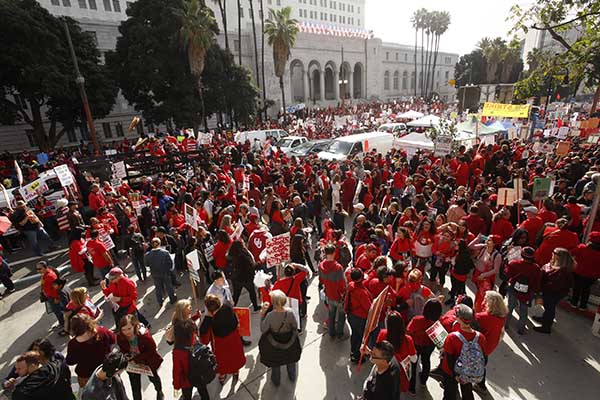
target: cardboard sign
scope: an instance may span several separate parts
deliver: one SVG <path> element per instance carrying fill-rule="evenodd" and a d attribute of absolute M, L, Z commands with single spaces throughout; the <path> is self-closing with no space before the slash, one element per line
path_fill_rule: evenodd
<path fill-rule="evenodd" d="M 563 126 L 558 129 L 557 136 L 560 139 L 566 139 L 569 133 L 569 127 L 568 127 Z"/>
<path fill-rule="evenodd" d="M 566 156 L 569 153 L 570 149 L 570 144 L 571 143 L 562 141 L 558 143 L 557 144 L 555 151 L 556 155 L 560 157 Z"/>
<path fill-rule="evenodd" d="M 535 178 L 532 193 L 532 201 L 539 201 L 543 200 L 549 196 L 551 184 L 551 178 Z"/>
<path fill-rule="evenodd" d="M 400 363 L 400 365 L 406 376 L 409 381 L 410 381 L 411 377 L 411 364 L 412 366 L 411 360 L 411 356 L 409 355 L 403 359 Z"/>
<path fill-rule="evenodd" d="M 144 375 L 151 377 L 155 376 L 154 375 L 150 367 L 146 365 L 140 364 L 139 364 L 129 361 L 126 370 L 126 372 Z"/>
<path fill-rule="evenodd" d="M 74 180 L 72 175 L 67 165 L 63 164 L 54 168 L 54 170 L 61 184 L 61 186 L 65 187 L 73 184 Z"/>
<path fill-rule="evenodd" d="M 512 206 L 516 200 L 516 193 L 515 189 L 509 188 L 499 188 L 498 191 L 497 205 L 500 206 L 500 205 L 507 206 Z"/>
<path fill-rule="evenodd" d="M 199 272 L 200 268 L 200 263 L 197 250 L 194 250 L 186 255 L 186 260 L 189 273 L 191 278 L 196 282 L 200 282 Z"/>
<path fill-rule="evenodd" d="M 198 231 L 198 214 L 196 209 L 190 205 L 186 203 L 184 204 L 184 208 L 185 222 L 190 226 L 191 226 L 194 231 Z"/>
<path fill-rule="evenodd" d="M 40 179 L 36 179 L 36 180 L 20 188 L 19 191 L 25 202 L 29 202 L 33 200 L 40 195 L 48 191 L 48 187 L 44 181 L 43 183 Z"/>
<path fill-rule="evenodd" d="M 290 236 L 289 232 L 279 235 L 267 240 L 266 244 L 267 258 L 267 262 L 268 266 L 274 266 L 282 263 L 289 260 L 290 242 Z"/>
<path fill-rule="evenodd" d="M 108 251 L 116 247 L 113 240 L 109 233 L 103 230 L 102 229 L 99 233 L 99 238 L 102 242 Z"/>
<path fill-rule="evenodd" d="M 300 319 L 299 306 L 299 302 L 296 298 L 287 297 L 287 300 L 286 307 L 290 308 L 292 312 L 293 313 L 297 323 L 297 326 L 300 327 Z"/>
<path fill-rule="evenodd" d="M 237 317 L 238 321 L 238 327 L 239 335 L 243 337 L 251 336 L 251 327 L 250 308 L 234 307 L 233 309 Z"/>
<path fill-rule="evenodd" d="M 521 178 L 515 178 L 513 181 L 513 187 L 515 191 L 515 201 L 521 200 L 523 197 L 523 182 Z"/>
<path fill-rule="evenodd" d="M 448 333 L 443 326 L 440 321 L 436 321 L 435 323 L 426 330 L 426 333 L 431 340 L 438 349 L 443 349 L 444 343 L 448 335 Z"/>
<path fill-rule="evenodd" d="M 126 167 L 123 161 L 118 161 L 120 162 L 113 163 L 112 166 L 113 176 L 116 178 L 122 179 L 127 177 L 126 168 Z"/>
<path fill-rule="evenodd" d="M 438 157 L 447 155 L 451 153 L 452 149 L 452 137 L 448 136 L 438 136 L 436 139 L 435 144 L 435 148 L 434 155 Z"/>

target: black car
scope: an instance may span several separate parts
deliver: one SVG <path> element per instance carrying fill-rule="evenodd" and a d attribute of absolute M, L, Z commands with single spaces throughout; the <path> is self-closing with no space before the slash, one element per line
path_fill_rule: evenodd
<path fill-rule="evenodd" d="M 294 148 L 287 154 L 290 156 L 303 157 L 308 156 L 312 154 L 315 154 L 326 149 L 329 145 L 333 139 L 320 139 L 316 140 L 309 141 L 298 146 Z"/>

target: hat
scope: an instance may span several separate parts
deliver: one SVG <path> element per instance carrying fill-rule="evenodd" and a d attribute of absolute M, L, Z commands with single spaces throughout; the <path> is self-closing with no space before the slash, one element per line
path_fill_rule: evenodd
<path fill-rule="evenodd" d="M 596 231 L 592 231 L 589 236 L 589 240 L 593 243 L 600 243 L 600 232 Z"/>
<path fill-rule="evenodd" d="M 257 222 L 259 217 L 257 214 L 250 214 L 249 216 L 249 220 L 252 222 Z"/>
<path fill-rule="evenodd" d="M 470 323 L 473 319 L 473 310 L 468 306 L 464 304 L 460 304 L 455 307 L 455 313 L 456 317 L 461 319 L 462 321 L 466 323 Z"/>
<path fill-rule="evenodd" d="M 498 195 L 496 194 L 492 194 L 489 196 L 489 200 L 492 202 L 496 202 L 498 198 Z"/>
<path fill-rule="evenodd" d="M 523 259 L 532 260 L 535 258 L 535 251 L 532 247 L 528 246 L 525 246 L 521 251 L 521 256 Z"/>
<path fill-rule="evenodd" d="M 538 214 L 538 208 L 534 206 L 529 206 L 522 209 L 527 213 Z"/>
<path fill-rule="evenodd" d="M 354 205 L 353 208 L 360 211 L 364 210 L 365 208 L 364 204 L 360 203 L 358 203 Z"/>
<path fill-rule="evenodd" d="M 69 201 L 65 198 L 60 198 L 62 199 L 58 199 L 56 203 L 58 207 L 64 207 L 68 205 L 69 203 Z"/>
<path fill-rule="evenodd" d="M 157 232 L 164 233 L 166 233 L 166 231 L 165 227 L 161 226 L 157 228 Z"/>
<path fill-rule="evenodd" d="M 108 277 L 109 280 L 115 279 L 117 277 L 123 275 L 123 272 L 121 268 L 117 267 L 113 267 L 109 272 Z"/>
<path fill-rule="evenodd" d="M 74 205 L 78 206 L 78 203 L 75 201 L 69 201 L 68 204 L 68 206 L 72 206 Z"/>
<path fill-rule="evenodd" d="M 26 206 L 26 202 L 22 200 L 18 200 L 16 204 L 17 207 L 21 207 Z"/>

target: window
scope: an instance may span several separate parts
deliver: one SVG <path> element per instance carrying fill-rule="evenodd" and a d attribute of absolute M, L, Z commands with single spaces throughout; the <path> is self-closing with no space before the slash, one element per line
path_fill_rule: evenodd
<path fill-rule="evenodd" d="M 395 60 L 398 61 L 399 59 L 399 55 L 397 52 L 395 55 Z"/>
<path fill-rule="evenodd" d="M 407 85 L 408 75 L 407 71 L 404 71 L 402 77 L 402 89 L 405 90 L 407 89 Z"/>
<path fill-rule="evenodd" d="M 244 12 L 242 6 L 241 8 L 240 6 L 239 11 L 240 18 L 244 18 Z"/>
<path fill-rule="evenodd" d="M 51 0 L 51 5 L 55 6 L 59 6 L 60 5 L 59 0 Z"/>
<path fill-rule="evenodd" d="M 240 42 L 239 40 L 234 40 L 234 44 L 233 48 L 237 51 L 239 52 L 237 53 L 241 53 Z"/>
<path fill-rule="evenodd" d="M 24 132 L 26 132 L 26 134 L 28 141 L 30 147 L 34 147 L 36 146 L 34 134 L 32 129 L 28 129 Z"/>
<path fill-rule="evenodd" d="M 86 0 L 78 0 L 79 6 L 79 7 L 83 9 L 87 9 L 87 4 Z"/>
<path fill-rule="evenodd" d="M 71 128 L 69 129 L 66 130 L 66 131 L 68 142 L 77 142 L 77 137 L 75 131 Z"/>
<path fill-rule="evenodd" d="M 89 8 L 95 10 L 97 9 L 96 0 L 89 0 Z"/>
<path fill-rule="evenodd" d="M 281 6 L 281 0 L 277 0 L 276 3 L 277 6 Z"/>
<path fill-rule="evenodd" d="M 358 21 L 357 24 L 358 25 L 360 26 L 360 19 L 356 20 Z"/>
<path fill-rule="evenodd" d="M 97 35 L 95 31 L 86 31 L 86 33 L 90 35 L 93 38 L 95 45 L 96 43 L 96 47 L 98 44 Z"/>
<path fill-rule="evenodd" d="M 104 7 L 105 11 L 109 11 L 108 12 L 112 11 L 111 4 L 110 0 L 103 0 Z"/>
<path fill-rule="evenodd" d="M 118 137 L 122 137 L 124 136 L 124 132 L 123 127 L 121 122 L 117 122 L 115 125 L 116 134 Z"/>
<path fill-rule="evenodd" d="M 62 2 L 64 7 L 71 7 L 71 1 L 69 0 L 63 0 Z"/>
<path fill-rule="evenodd" d="M 415 81 L 416 75 L 414 71 L 412 72 L 411 73 L 411 78 L 410 85 L 410 89 L 414 89 L 415 87 Z"/>
<path fill-rule="evenodd" d="M 421 71 L 419 74 L 418 88 L 420 89 L 422 88 L 423 80 L 423 74 Z"/>
<path fill-rule="evenodd" d="M 393 81 L 393 88 L 394 90 L 398 90 L 399 88 L 399 73 L 397 70 L 394 74 Z"/>
<path fill-rule="evenodd" d="M 328 14 L 326 13 L 324 13 L 323 18 L 324 16 L 324 21 L 327 21 L 328 19 Z"/>
<path fill-rule="evenodd" d="M 390 80 L 389 71 L 386 71 L 384 74 L 384 90 L 389 90 L 390 84 Z"/>
<path fill-rule="evenodd" d="M 360 12 L 360 6 L 358 6 L 358 12 L 360 15 L 361 10 Z"/>
<path fill-rule="evenodd" d="M 113 0 L 113 10 L 116 12 L 121 12 L 120 0 Z"/>
<path fill-rule="evenodd" d="M 445 74 L 445 80 L 448 81 L 449 79 L 449 71 L 446 71 Z"/>
<path fill-rule="evenodd" d="M 445 63 L 447 64 L 451 64 L 452 60 L 451 57 L 445 57 Z"/>
<path fill-rule="evenodd" d="M 386 60 L 389 60 L 389 52 L 386 52 Z"/>
<path fill-rule="evenodd" d="M 404 56 L 404 61 L 407 62 L 408 60 L 408 53 L 405 53 Z"/>
<path fill-rule="evenodd" d="M 109 139 L 112 138 L 112 133 L 110 125 L 111 124 L 107 122 L 103 122 L 105 123 L 102 123 L 102 127 L 105 138 Z"/>

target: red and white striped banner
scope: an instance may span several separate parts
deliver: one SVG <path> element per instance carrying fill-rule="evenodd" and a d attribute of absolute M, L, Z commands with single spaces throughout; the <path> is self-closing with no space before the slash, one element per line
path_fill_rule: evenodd
<path fill-rule="evenodd" d="M 324 25 L 307 22 L 300 22 L 298 25 L 300 32 L 312 34 L 324 35 L 342 37 L 353 38 L 370 39 L 374 37 L 373 31 L 367 31 L 369 30 L 349 28 L 332 25 Z"/>

